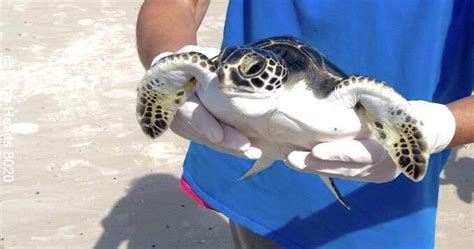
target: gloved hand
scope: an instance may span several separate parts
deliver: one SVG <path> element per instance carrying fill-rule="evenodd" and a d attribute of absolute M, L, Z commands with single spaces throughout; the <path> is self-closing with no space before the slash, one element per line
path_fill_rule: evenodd
<path fill-rule="evenodd" d="M 235 129 L 218 121 L 209 113 L 194 93 L 178 110 L 174 119 L 170 126 L 171 130 L 181 137 L 201 143 L 218 150 L 235 155 L 250 159 L 256 159 L 260 157 L 262 153 L 260 149 L 251 146 L 249 139 L 244 135 Z M 192 45 L 187 45 L 174 53 L 181 53 L 193 51 L 202 53 L 209 58 L 217 56 L 220 50 L 213 48 L 205 48 Z M 163 52 L 153 59 L 152 65 L 160 59 L 166 56 L 173 54 L 172 52 Z M 182 81 L 188 80 L 183 77 Z M 175 79 L 178 76 L 174 75 Z"/>
<path fill-rule="evenodd" d="M 374 139 L 366 139 L 364 140 L 342 140 L 317 144 L 311 151 L 296 151 L 292 152 L 287 156 L 286 163 L 297 170 L 305 172 L 311 172 L 327 176 L 347 179 L 381 183 L 390 181 L 396 178 L 401 172 L 383 147 Z M 424 124 L 421 130 L 427 140 L 428 149 L 430 153 L 436 153 L 441 151 L 446 148 L 451 141 L 455 133 L 456 125 L 454 117 L 450 110 L 444 105 L 422 101 L 409 101 L 415 116 L 419 118 Z M 353 122 L 358 122 L 358 120 L 353 120 Z"/>

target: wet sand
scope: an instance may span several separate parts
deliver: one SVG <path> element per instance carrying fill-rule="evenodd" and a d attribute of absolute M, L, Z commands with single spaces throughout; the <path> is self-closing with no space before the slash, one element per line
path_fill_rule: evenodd
<path fill-rule="evenodd" d="M 231 248 L 227 220 L 218 214 L 199 207 L 183 195 L 178 184 L 187 141 L 169 132 L 157 144 L 143 136 L 135 120 L 135 86 L 144 73 L 136 54 L 135 41 L 135 23 L 140 1 L 107 0 L 97 1 L 90 0 L 72 1 L 45 0 L 37 1 L 1 1 L 1 41 L 2 107 L 4 139 L 9 145 L 2 148 L 4 153 L 11 153 L 8 182 L 1 182 L 0 248 L 16 249 L 96 248 L 102 249 L 119 248 Z M 474 244 L 473 236 L 474 144 L 455 151 L 442 176 L 437 237 L 437 248 L 472 248 Z M 213 1 L 199 33 L 199 45 L 220 47 L 226 1 Z"/>

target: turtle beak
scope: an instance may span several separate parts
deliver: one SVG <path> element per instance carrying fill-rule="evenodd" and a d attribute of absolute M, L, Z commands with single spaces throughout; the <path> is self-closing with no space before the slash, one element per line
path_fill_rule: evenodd
<path fill-rule="evenodd" d="M 220 84 L 223 84 L 224 79 L 225 75 L 223 69 L 221 68 L 219 68 L 217 72 L 217 77 Z"/>

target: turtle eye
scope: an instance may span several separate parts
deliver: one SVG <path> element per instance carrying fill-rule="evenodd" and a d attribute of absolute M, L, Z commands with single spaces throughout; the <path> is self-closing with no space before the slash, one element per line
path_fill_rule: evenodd
<path fill-rule="evenodd" d="M 242 76 L 249 78 L 253 77 L 261 73 L 264 69 L 266 65 L 265 61 L 263 60 L 258 60 L 246 67 L 242 66 L 239 66 L 239 70 Z"/>

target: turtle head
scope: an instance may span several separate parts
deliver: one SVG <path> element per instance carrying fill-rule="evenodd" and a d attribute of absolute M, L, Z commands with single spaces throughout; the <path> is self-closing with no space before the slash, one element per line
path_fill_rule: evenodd
<path fill-rule="evenodd" d="M 246 47 L 232 47 L 226 48 L 219 54 L 217 69 L 218 78 L 222 90 L 227 96 L 232 97 L 234 96 L 252 98 L 264 98 L 273 97 L 283 90 L 283 85 L 286 81 L 288 77 L 288 70 L 282 57 L 271 51 L 258 48 Z"/>

